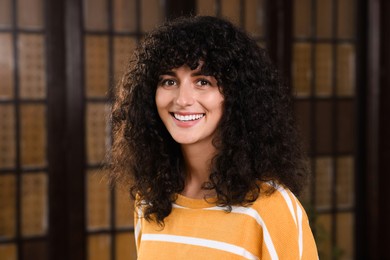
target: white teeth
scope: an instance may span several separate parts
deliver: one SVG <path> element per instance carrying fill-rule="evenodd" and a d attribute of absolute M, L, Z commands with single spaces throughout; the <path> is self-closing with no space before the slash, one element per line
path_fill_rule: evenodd
<path fill-rule="evenodd" d="M 174 117 L 178 120 L 183 121 L 190 121 L 197 120 L 203 117 L 205 115 L 203 114 L 202 114 L 184 115 L 186 116 L 182 115 L 181 115 L 174 113 Z"/>

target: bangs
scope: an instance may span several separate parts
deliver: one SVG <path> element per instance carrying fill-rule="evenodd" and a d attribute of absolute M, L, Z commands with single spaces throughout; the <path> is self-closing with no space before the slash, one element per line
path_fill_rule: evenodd
<path fill-rule="evenodd" d="M 208 47 L 204 44 L 196 44 L 196 41 L 190 41 L 183 43 L 182 41 L 180 44 L 176 43 L 161 43 L 170 47 L 161 52 L 158 64 L 158 69 L 159 74 L 164 73 L 162 72 L 167 71 L 186 65 L 192 70 L 194 70 L 201 66 L 201 73 L 208 76 L 215 76 L 219 74 L 220 68 L 214 64 L 213 60 L 209 59 L 210 51 Z"/>
<path fill-rule="evenodd" d="M 208 76 L 214 76 L 221 85 L 223 79 L 228 73 L 232 71 L 231 67 L 237 64 L 237 55 L 232 55 L 231 44 L 229 40 L 231 36 L 227 35 L 221 35 L 218 30 L 210 30 L 206 27 L 198 24 L 188 24 L 181 26 L 179 22 L 173 26 L 168 24 L 153 32 L 146 37 L 141 50 L 144 54 L 141 63 L 151 65 L 150 69 L 154 71 L 154 77 L 157 77 L 164 72 L 186 65 L 193 70 L 199 67 L 202 61 L 201 73 Z"/>

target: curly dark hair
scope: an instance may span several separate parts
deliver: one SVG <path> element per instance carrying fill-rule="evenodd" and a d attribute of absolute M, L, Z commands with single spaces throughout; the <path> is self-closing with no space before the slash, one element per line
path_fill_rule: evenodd
<path fill-rule="evenodd" d="M 223 112 L 213 142 L 217 152 L 211 163 L 209 181 L 204 184 L 203 189 L 215 189 L 217 204 L 230 210 L 233 205 L 247 205 L 254 201 L 261 195 L 259 181 L 274 181 L 288 188 L 297 195 L 305 182 L 307 173 L 305 160 L 292 116 L 292 102 L 289 88 L 281 81 L 276 69 L 271 63 L 265 51 L 243 31 L 226 20 L 214 17 L 201 16 L 179 18 L 165 23 L 150 33 L 137 48 L 129 63 L 129 67 L 118 87 L 112 115 L 114 138 L 112 150 L 111 170 L 113 179 L 129 180 L 131 195 L 144 205 L 144 218 L 162 224 L 171 211 L 178 194 L 184 189 L 185 177 L 183 159 L 179 144 L 174 141 L 158 115 L 155 102 L 155 94 L 160 74 L 168 70 L 186 65 L 195 70 L 201 61 L 203 65 L 200 69 L 204 75 L 215 76 L 224 99 Z"/>

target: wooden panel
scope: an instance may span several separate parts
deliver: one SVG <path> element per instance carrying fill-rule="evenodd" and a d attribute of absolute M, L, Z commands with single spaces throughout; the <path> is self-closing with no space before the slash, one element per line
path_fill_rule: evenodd
<path fill-rule="evenodd" d="M 124 227 L 133 227 L 134 225 L 134 202 L 130 197 L 130 193 L 122 187 L 116 187 L 116 197 L 115 214 L 116 218 L 115 222 L 115 226 L 119 228 Z"/>
<path fill-rule="evenodd" d="M 19 70 L 20 76 L 19 80 L 20 88 L 20 98 L 37 99 L 43 98 L 46 96 L 45 75 L 45 57 L 44 36 L 37 34 L 21 34 L 20 36 L 18 45 L 19 49 Z"/>
<path fill-rule="evenodd" d="M 337 96 L 352 96 L 355 94 L 356 64 L 356 53 L 354 45 L 346 43 L 337 45 Z"/>
<path fill-rule="evenodd" d="M 10 0 L 3 0 L 1 1 L 0 2 L 0 28 L 10 28 L 12 25 L 12 1 Z"/>
<path fill-rule="evenodd" d="M 142 31 L 147 32 L 153 29 L 154 28 L 163 21 L 164 17 L 164 10 L 163 1 L 157 0 L 142 0 L 141 3 L 141 29 Z"/>
<path fill-rule="evenodd" d="M 337 142 L 336 146 L 338 152 L 345 153 L 349 153 L 353 154 L 355 150 L 355 146 L 357 131 L 355 122 L 356 120 L 356 109 L 354 100 L 339 100 L 337 106 L 338 104 L 337 110 L 338 108 L 337 117 Z"/>
<path fill-rule="evenodd" d="M 307 43 L 295 43 L 293 47 L 293 57 L 292 66 L 293 82 L 294 92 L 300 97 L 311 96 L 311 80 L 312 76 L 311 55 L 311 50 L 312 46 Z"/>
<path fill-rule="evenodd" d="M 114 8 L 113 21 L 114 29 L 115 31 L 126 32 L 132 32 L 136 31 L 136 19 L 137 15 L 136 10 L 136 0 L 114 0 Z"/>
<path fill-rule="evenodd" d="M 264 37 L 265 31 L 265 7 L 264 0 L 247 0 L 245 3 L 245 27 L 246 31 L 250 33 L 253 37 Z"/>
<path fill-rule="evenodd" d="M 316 44 L 316 54 L 315 61 L 316 59 L 315 65 L 316 75 L 315 73 L 316 79 L 315 81 L 316 85 L 315 90 L 316 96 L 322 96 L 320 97 L 328 96 L 332 96 L 332 76 L 333 72 L 332 51 L 332 44 Z"/>
<path fill-rule="evenodd" d="M 332 254 L 331 233 L 332 233 L 331 224 L 332 223 L 331 214 L 321 214 L 317 216 L 316 227 L 316 241 L 317 247 L 319 254 L 319 259 L 334 259 L 332 258 Z"/>
<path fill-rule="evenodd" d="M 216 1 L 214 0 L 197 0 L 196 4 L 197 10 L 197 14 L 204 15 L 216 16 Z"/>
<path fill-rule="evenodd" d="M 107 120 L 109 112 L 109 107 L 104 103 L 91 103 L 87 105 L 86 131 L 87 145 L 87 157 L 88 163 L 94 164 L 98 164 L 102 163 L 105 157 L 108 148 L 110 144 L 110 131 Z"/>
<path fill-rule="evenodd" d="M 332 179 L 333 169 L 332 164 L 333 162 L 331 157 L 318 157 L 315 162 L 316 168 L 315 166 L 316 176 L 316 201 L 315 203 L 317 208 L 326 209 L 331 207 L 331 201 Z"/>
<path fill-rule="evenodd" d="M 17 248 L 16 244 L 12 243 L 8 243 L 6 244 L 0 244 L 0 255 L 2 258 L 0 259 L 9 260 L 18 260 L 17 253 Z"/>
<path fill-rule="evenodd" d="M 135 260 L 137 259 L 136 250 L 135 244 L 134 233 L 120 233 L 116 235 L 116 252 L 117 258 L 114 260 Z"/>
<path fill-rule="evenodd" d="M 311 17 L 311 0 L 295 0 L 294 3 L 294 11 L 293 15 L 294 19 L 294 30 L 293 35 L 296 37 L 307 37 L 311 36 L 311 26 L 312 22 Z"/>
<path fill-rule="evenodd" d="M 21 106 L 21 123 L 21 162 L 23 166 L 42 166 L 46 165 L 46 129 L 45 106 L 36 104 L 27 104 Z"/>
<path fill-rule="evenodd" d="M 221 14 L 223 17 L 227 17 L 229 20 L 237 25 L 240 25 L 240 0 L 221 0 Z"/>
<path fill-rule="evenodd" d="M 317 37 L 322 38 L 331 38 L 332 36 L 332 23 L 334 20 L 332 14 L 333 1 L 329 1 L 328 0 L 324 1 L 316 1 L 316 5 L 317 9 L 316 18 L 317 25 L 316 32 Z"/>
<path fill-rule="evenodd" d="M 18 0 L 17 3 L 18 22 L 18 26 L 22 28 L 37 29 L 42 29 L 44 26 L 44 15 L 43 17 L 44 9 L 44 0 Z"/>
<path fill-rule="evenodd" d="M 87 176 L 87 226 L 88 230 L 92 230 L 103 229 L 109 228 L 110 222 L 110 191 L 107 182 L 103 180 L 103 172 L 99 170 L 94 171 L 88 171 Z"/>
<path fill-rule="evenodd" d="M 45 260 L 49 259 L 47 253 L 48 252 L 47 247 L 48 247 L 47 242 L 43 241 L 25 241 L 23 244 L 23 256 L 22 260 L 29 260 L 34 259 Z"/>
<path fill-rule="evenodd" d="M 354 187 L 355 178 L 354 177 L 354 160 L 352 156 L 342 156 L 338 157 L 336 162 L 337 164 L 337 203 L 339 207 L 347 206 L 352 207 L 355 201 L 354 196 L 355 192 Z"/>
<path fill-rule="evenodd" d="M 333 122 L 332 115 L 333 105 L 330 100 L 319 100 L 315 102 L 316 110 L 315 120 L 316 128 L 315 127 L 316 134 L 316 139 L 314 140 L 316 145 L 316 151 L 321 154 L 332 154 L 333 130 L 332 132 Z"/>
<path fill-rule="evenodd" d="M 86 36 L 85 41 L 85 69 L 86 89 L 86 93 L 87 97 L 105 97 L 107 94 L 109 86 L 109 61 L 108 40 L 108 36 Z"/>
<path fill-rule="evenodd" d="M 0 168 L 7 167 L 15 167 L 16 152 L 15 133 L 15 123 L 14 106 L 9 104 L 1 104 L 0 107 L 0 153 Z"/>
<path fill-rule="evenodd" d="M 14 70 L 13 51 L 13 39 L 11 33 L 0 33 L 0 91 L 0 99 L 10 99 L 14 96 L 13 91 L 14 83 L 13 74 Z M 1 13 L 0 16 L 1 18 Z"/>
<path fill-rule="evenodd" d="M 136 46 L 136 39 L 133 37 L 123 37 L 119 36 L 114 38 L 114 74 L 115 82 L 116 82 L 122 78 L 123 74 L 127 68 L 131 56 Z"/>
<path fill-rule="evenodd" d="M 110 256 L 111 240 L 109 235 L 104 234 L 98 235 L 89 235 L 88 238 L 88 257 L 87 255 L 88 260 L 110 260 Z"/>
<path fill-rule="evenodd" d="M 4 175 L 0 175 L 0 238 L 14 238 L 16 230 L 16 218 L 17 220 L 16 211 L 16 177 L 12 174 L 8 174 Z"/>
<path fill-rule="evenodd" d="M 356 0 L 344 0 L 340 1 L 336 1 L 338 5 L 337 9 L 338 11 L 337 18 L 338 22 L 337 29 L 337 36 L 338 38 L 349 39 L 354 39 L 355 37 L 356 31 L 355 33 L 356 28 L 355 24 L 356 8 L 357 5 Z"/>
<path fill-rule="evenodd" d="M 355 217 L 353 213 L 337 213 L 337 230 L 336 234 L 337 240 L 337 248 L 334 249 L 335 255 L 335 259 L 345 259 L 347 260 L 354 259 L 354 245 L 355 234 L 354 230 L 355 222 Z"/>
<path fill-rule="evenodd" d="M 37 235 L 42 235 L 46 234 L 47 230 L 47 211 L 48 207 L 47 188 L 47 173 L 26 173 L 22 175 L 22 185 L 21 204 L 22 208 L 21 210 L 22 232 L 23 236 L 27 237 Z"/>
<path fill-rule="evenodd" d="M 107 0 L 84 0 L 84 25 L 86 30 L 89 30 L 104 31 L 108 29 L 108 4 Z"/>

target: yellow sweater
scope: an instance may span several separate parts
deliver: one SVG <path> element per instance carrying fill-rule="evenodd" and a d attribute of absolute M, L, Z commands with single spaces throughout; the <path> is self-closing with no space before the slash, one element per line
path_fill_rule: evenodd
<path fill-rule="evenodd" d="M 179 195 L 173 206 L 172 212 L 165 220 L 164 229 L 153 222 L 149 222 L 142 218 L 142 209 L 136 213 L 135 224 L 135 235 L 139 260 L 148 259 L 268 259 L 318 259 L 317 249 L 309 225 L 307 216 L 303 208 L 295 196 L 288 190 L 278 186 L 276 191 L 269 196 L 265 195 L 259 197 L 252 205 L 247 207 L 235 206 L 229 214 L 222 209 L 203 200 L 192 199 Z"/>

